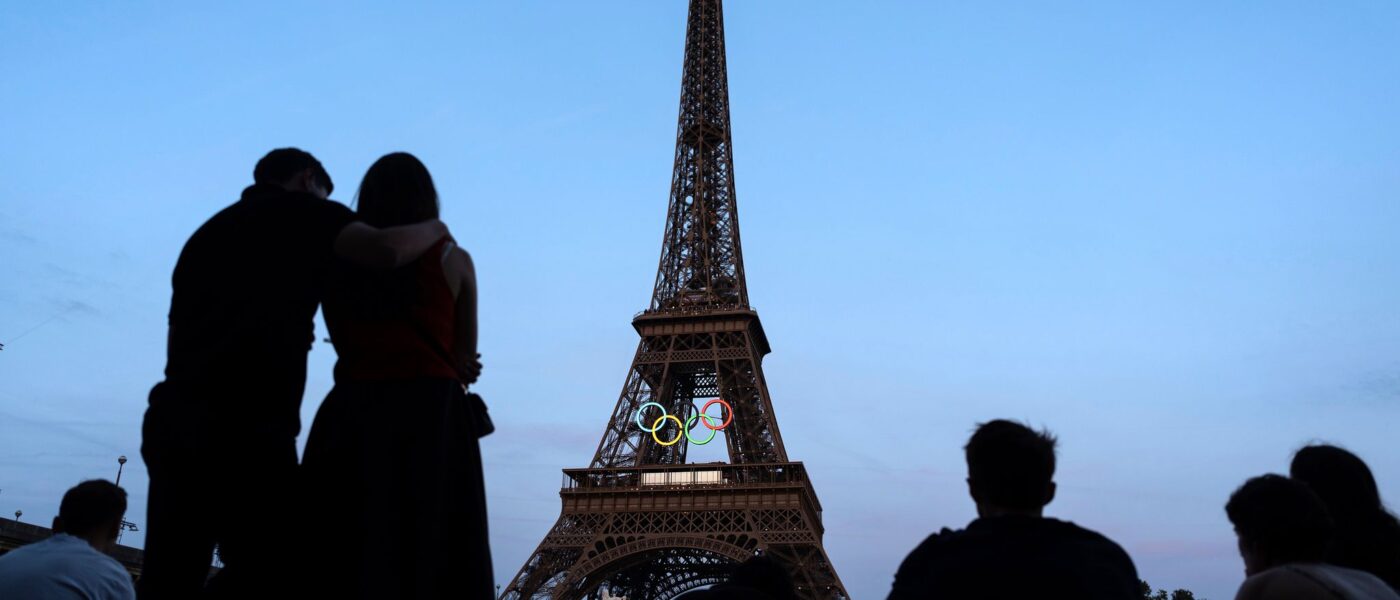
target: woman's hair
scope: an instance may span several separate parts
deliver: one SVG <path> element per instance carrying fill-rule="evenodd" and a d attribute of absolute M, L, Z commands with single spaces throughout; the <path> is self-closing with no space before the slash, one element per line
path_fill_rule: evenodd
<path fill-rule="evenodd" d="M 1324 503 L 1335 524 L 1335 533 L 1327 555 L 1328 562 L 1372 572 L 1394 586 L 1400 583 L 1400 523 L 1383 505 L 1374 476 L 1366 463 L 1353 453 L 1333 445 L 1318 444 L 1304 447 L 1295 454 L 1290 467 L 1290 477 L 1308 485 Z"/>
<path fill-rule="evenodd" d="M 377 160 L 365 174 L 357 194 L 357 213 L 366 224 L 379 228 L 411 224 L 439 217 L 438 197 L 431 175 L 421 161 L 412 155 L 404 152 L 394 152 L 386 155 Z"/>

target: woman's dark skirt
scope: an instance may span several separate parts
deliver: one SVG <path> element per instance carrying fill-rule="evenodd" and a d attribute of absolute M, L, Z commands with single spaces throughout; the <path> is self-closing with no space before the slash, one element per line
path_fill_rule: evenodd
<path fill-rule="evenodd" d="M 337 383 L 317 412 L 304 452 L 303 467 L 310 505 L 308 527 L 316 553 L 309 562 L 320 565 L 310 577 L 311 591 L 338 598 L 462 598 L 486 600 L 494 597 L 480 449 L 474 432 L 472 410 L 458 381 L 443 379 L 418 379 L 401 381 Z"/>

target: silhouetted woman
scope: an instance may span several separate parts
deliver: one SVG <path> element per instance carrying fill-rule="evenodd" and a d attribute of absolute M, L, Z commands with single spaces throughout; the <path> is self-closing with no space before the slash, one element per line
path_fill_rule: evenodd
<path fill-rule="evenodd" d="M 383 598 L 465 598 L 485 600 L 494 596 L 486 524 L 486 509 L 475 412 L 463 389 L 478 376 L 476 282 L 470 256 L 447 238 L 415 262 L 390 272 L 376 272 L 341 264 L 331 275 L 322 309 L 338 356 L 334 387 L 318 411 L 309 436 L 303 460 L 313 523 L 308 529 L 323 550 L 311 559 L 321 566 L 310 578 L 322 597 Z M 438 198 L 430 173 L 415 156 L 395 152 L 379 159 L 367 172 L 358 191 L 357 212 L 365 223 L 383 227 L 438 218 Z"/>
<path fill-rule="evenodd" d="M 1326 562 L 1372 573 L 1400 592 L 1400 522 L 1386 510 L 1381 500 L 1376 482 L 1369 467 L 1356 455 L 1339 447 L 1328 445 L 1311 445 L 1295 453 L 1290 469 L 1290 477 L 1308 484 L 1322 500 L 1335 524 L 1334 536 L 1327 550 Z"/>

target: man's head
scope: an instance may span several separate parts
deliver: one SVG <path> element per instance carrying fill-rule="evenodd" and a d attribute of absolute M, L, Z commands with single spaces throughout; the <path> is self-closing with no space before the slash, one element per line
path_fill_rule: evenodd
<path fill-rule="evenodd" d="M 254 172 L 254 180 L 256 184 L 275 185 L 291 191 L 298 191 L 312 194 L 323 199 L 328 198 L 334 188 L 330 177 L 320 162 L 311 154 L 296 148 L 279 148 L 268 153 L 256 164 Z"/>
<path fill-rule="evenodd" d="M 1238 537 L 1239 548 L 1246 567 L 1246 574 L 1251 575 L 1286 563 L 1322 561 L 1332 530 L 1332 522 L 1322 502 L 1306 484 L 1275 474 L 1268 474 L 1250 479 L 1230 496 L 1225 509 Z"/>
<path fill-rule="evenodd" d="M 85 539 L 97 549 L 105 552 L 114 546 L 127 505 L 126 491 L 107 480 L 89 480 L 81 483 L 67 491 L 62 499 L 59 514 L 54 520 L 53 528 L 56 533 L 64 533 Z"/>
<path fill-rule="evenodd" d="M 755 556 L 735 566 L 729 584 L 762 592 L 775 600 L 793 600 L 797 597 L 791 575 L 781 563 L 768 556 Z"/>
<path fill-rule="evenodd" d="M 1047 431 L 1035 431 L 1022 424 L 1007 420 L 996 420 L 980 425 L 965 447 L 968 470 L 969 492 L 978 506 L 979 515 L 985 517 L 1011 514 L 1040 515 L 1044 506 L 1052 500 L 1055 493 L 1054 475 L 1056 438 Z"/>

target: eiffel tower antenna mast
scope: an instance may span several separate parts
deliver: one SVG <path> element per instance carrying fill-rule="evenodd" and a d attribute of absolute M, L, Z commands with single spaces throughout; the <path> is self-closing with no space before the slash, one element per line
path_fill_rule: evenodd
<path fill-rule="evenodd" d="M 671 598 L 687 590 L 724 581 L 732 565 L 762 552 L 782 562 L 794 576 L 800 599 L 843 599 L 848 597 L 822 546 L 821 506 L 803 464 L 787 458 L 760 363 L 771 349 L 757 313 L 750 306 L 743 264 L 735 187 L 721 0 L 690 0 L 673 173 L 660 259 L 650 306 L 632 320 L 641 340 L 623 389 L 588 469 L 565 469 L 562 516 L 506 589 L 501 598 L 542 600 L 623 597 L 634 600 Z M 686 464 L 692 431 L 701 434 L 697 445 L 723 435 L 729 463 Z"/>

